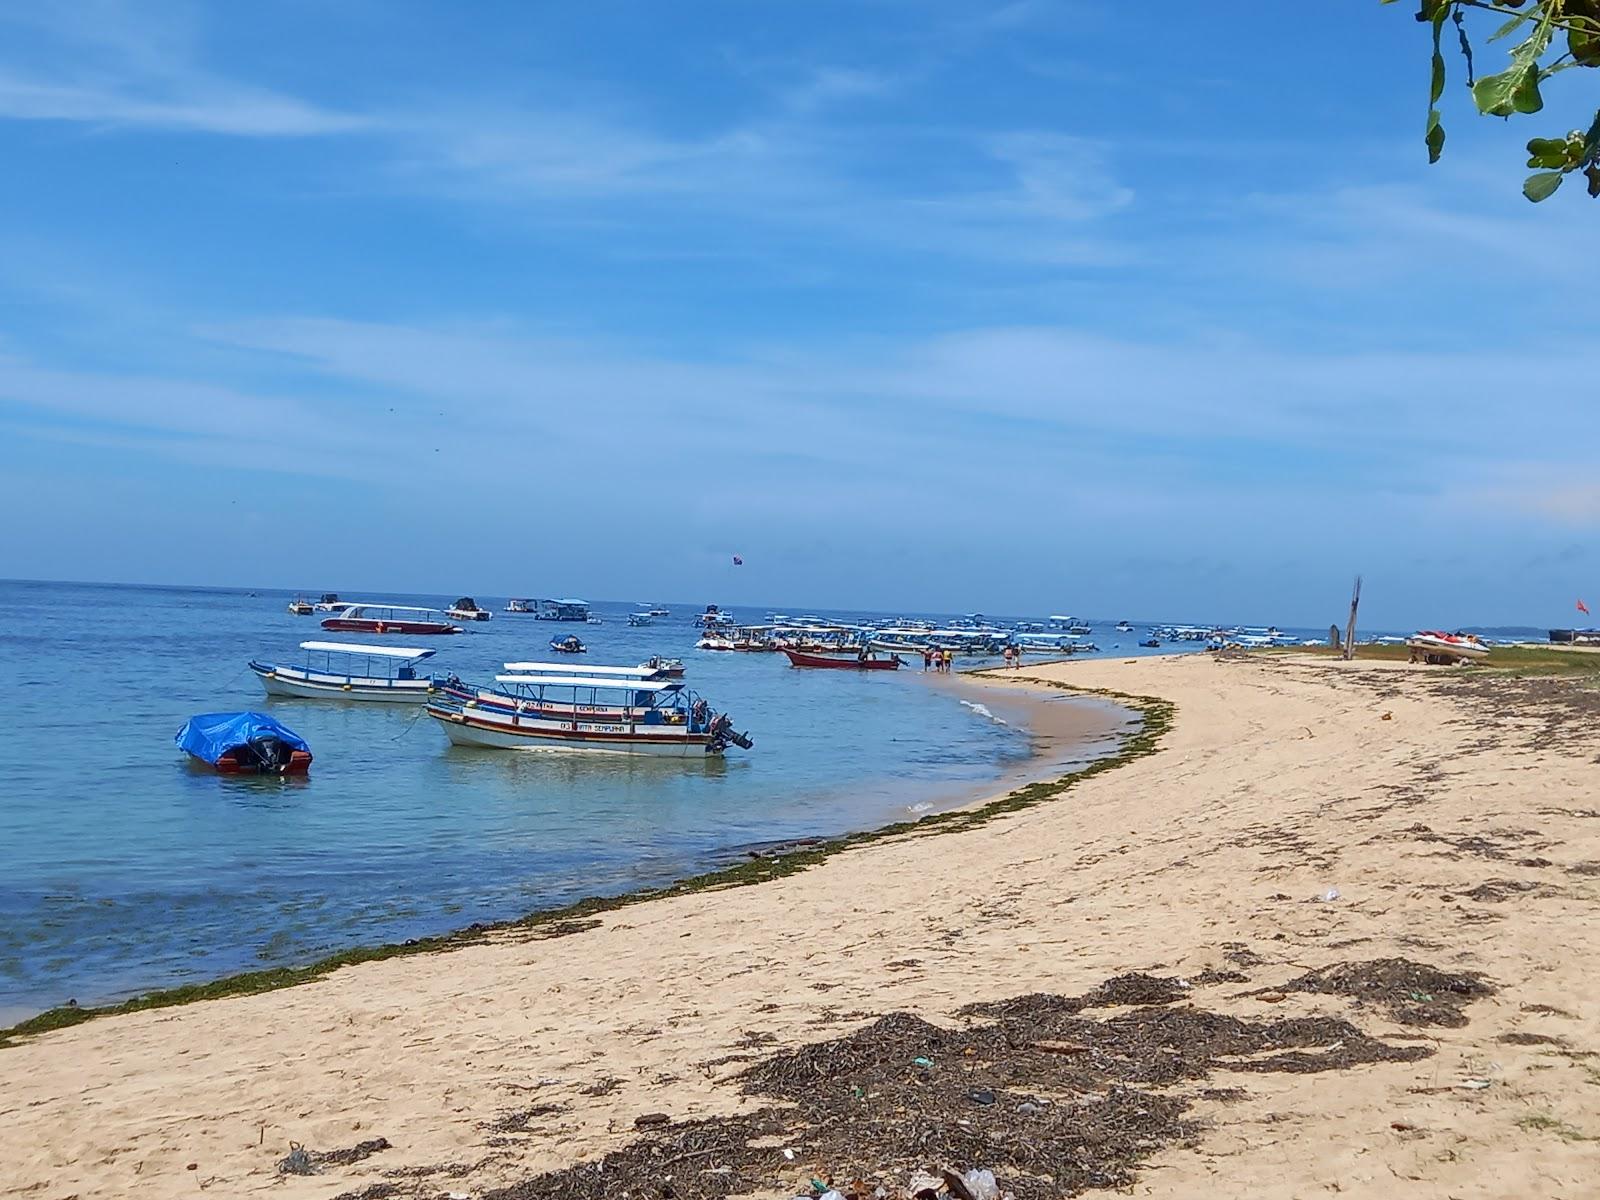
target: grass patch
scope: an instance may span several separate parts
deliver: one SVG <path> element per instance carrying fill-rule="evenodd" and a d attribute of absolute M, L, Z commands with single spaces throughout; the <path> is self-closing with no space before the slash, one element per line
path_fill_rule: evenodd
<path fill-rule="evenodd" d="M 1600 651 L 1559 649 L 1553 646 L 1513 645 L 1493 647 L 1486 658 L 1463 665 L 1460 669 L 1475 672 L 1504 672 L 1522 675 L 1555 674 L 1600 676 Z M 1357 644 L 1355 661 L 1392 662 L 1409 662 L 1411 652 L 1405 645 L 1387 644 Z M 1253 652 L 1278 655 L 1301 654 L 1333 659 L 1340 656 L 1340 652 L 1325 646 L 1310 647 L 1273 647 Z"/>
<path fill-rule="evenodd" d="M 799 873 L 845 850 L 896 837 L 967 831 L 1002 816 L 1054 799 L 1078 783 L 1155 752 L 1163 735 L 1171 729 L 1177 708 L 1166 699 L 1077 687 L 1051 680 L 1013 675 L 1006 678 L 1079 694 L 1102 697 L 1142 714 L 1139 730 L 1125 736 L 1118 751 L 1057 779 L 1027 784 L 976 808 L 949 811 L 829 839 L 779 855 L 755 858 L 664 885 L 613 896 L 585 898 L 568 905 L 501 922 L 480 923 L 449 934 L 344 950 L 298 967 L 283 967 L 240 973 L 205 983 L 155 990 L 111 1006 L 58 1006 L 0 1031 L 0 1049 L 16 1045 L 18 1038 L 73 1026 L 97 1017 L 139 1012 L 231 996 L 253 995 L 318 980 L 343 967 L 412 955 L 455 950 L 483 942 L 495 934 L 524 931 L 547 937 L 564 936 L 593 927 L 595 916 L 648 901 L 710 890 L 752 885 Z"/>
<path fill-rule="evenodd" d="M 1550 1114 L 1536 1113 L 1519 1118 L 1516 1123 L 1519 1128 L 1531 1132 L 1547 1132 L 1559 1137 L 1563 1140 L 1571 1142 L 1587 1142 L 1596 1140 Z"/>

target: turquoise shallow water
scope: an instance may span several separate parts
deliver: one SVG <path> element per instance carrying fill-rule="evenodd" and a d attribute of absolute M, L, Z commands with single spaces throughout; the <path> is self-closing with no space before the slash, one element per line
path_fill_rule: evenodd
<path fill-rule="evenodd" d="M 434 723 L 407 706 L 266 699 L 245 661 L 294 658 L 298 642 L 323 636 L 315 619 L 289 616 L 286 593 L 0 582 L 0 669 L 11 683 L 0 757 L 0 1016 L 16 1017 L 75 997 L 81 1004 L 257 967 L 303 962 L 336 949 L 427 934 L 673 879 L 718 862 L 738 845 L 868 827 L 901 818 L 932 796 L 957 797 L 1013 773 L 1030 758 L 1030 737 L 906 673 L 795 672 L 781 656 L 696 653 L 691 605 L 645 629 L 627 627 L 628 604 L 596 605 L 605 625 L 558 625 L 499 612 L 503 598 L 478 597 L 497 613 L 461 637 L 386 640 L 438 646 L 437 668 L 485 680 L 506 660 L 546 658 L 551 633 L 575 631 L 591 645 L 586 663 L 632 665 L 655 651 L 685 658 L 689 684 L 756 738 L 755 750 L 704 763 L 452 749 Z M 311 741 L 317 760 L 303 783 L 224 778 L 191 767 L 171 738 L 190 713 L 240 708 L 267 710 Z M 438 605 L 447 597 L 361 597 Z"/>

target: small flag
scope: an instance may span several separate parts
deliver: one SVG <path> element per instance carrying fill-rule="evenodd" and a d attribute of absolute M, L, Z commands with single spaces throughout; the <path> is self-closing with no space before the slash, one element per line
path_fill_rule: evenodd
<path fill-rule="evenodd" d="M 738 566 L 742 566 L 744 561 L 740 555 L 734 554 L 732 558 L 733 565 Z"/>
<path fill-rule="evenodd" d="M 1577 610 L 1587 614 L 1591 613 L 1589 609 L 1582 599 L 1578 599 L 1576 603 Z"/>

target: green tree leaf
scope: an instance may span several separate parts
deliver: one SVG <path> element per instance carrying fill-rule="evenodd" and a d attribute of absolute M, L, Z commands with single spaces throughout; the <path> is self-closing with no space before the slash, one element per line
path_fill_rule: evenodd
<path fill-rule="evenodd" d="M 1524 182 L 1523 191 L 1528 200 L 1537 203 L 1549 197 L 1558 189 L 1565 177 L 1561 171 L 1547 171 L 1531 174 Z M 1591 179 L 1591 189 L 1593 184 Z"/>
<path fill-rule="evenodd" d="M 1531 62 L 1519 62 L 1504 72 L 1478 79 L 1471 90 L 1479 112 L 1489 115 L 1510 116 L 1516 113 L 1532 113 L 1542 110 L 1543 104 L 1539 91 L 1537 65 Z"/>

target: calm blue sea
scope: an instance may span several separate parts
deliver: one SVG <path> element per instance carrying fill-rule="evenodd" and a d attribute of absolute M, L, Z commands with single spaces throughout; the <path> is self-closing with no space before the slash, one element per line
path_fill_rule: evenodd
<path fill-rule="evenodd" d="M 432 639 L 438 669 L 487 680 L 507 660 L 545 659 L 552 632 L 576 632 L 590 644 L 589 664 L 635 664 L 654 652 L 685 658 L 689 684 L 756 738 L 755 750 L 695 763 L 452 749 L 434 723 L 410 707 L 266 699 L 245 661 L 295 658 L 299 641 L 332 636 L 284 609 L 290 593 L 0 582 L 0 670 L 10 685 L 0 755 L 0 1024 L 71 998 L 87 1004 L 245 969 L 303 962 L 336 949 L 422 935 L 677 878 L 720 861 L 739 845 L 864 828 L 903 818 L 931 799 L 953 800 L 1017 770 L 1031 754 L 1027 732 L 992 720 L 908 671 L 892 675 L 793 671 L 781 656 L 695 652 L 694 604 L 645 629 L 625 625 L 632 603 L 595 604 L 604 625 L 560 625 L 503 613 L 504 597 L 478 597 L 496 616 L 461 636 Z M 303 783 L 223 778 L 193 768 L 171 740 L 189 714 L 243 708 L 269 710 L 312 743 L 316 763 Z M 441 605 L 454 597 L 364 594 L 361 599 Z M 1095 640 L 1126 655 L 1133 638 L 1096 626 Z"/>

